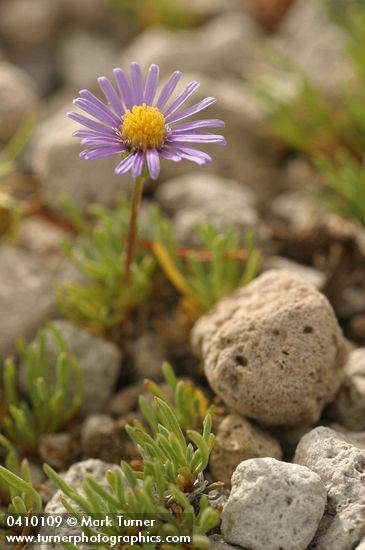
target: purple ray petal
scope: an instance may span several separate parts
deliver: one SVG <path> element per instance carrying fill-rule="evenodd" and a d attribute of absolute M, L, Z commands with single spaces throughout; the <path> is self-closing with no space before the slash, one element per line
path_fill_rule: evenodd
<path fill-rule="evenodd" d="M 85 146 L 106 145 L 118 146 L 120 145 L 124 146 L 116 138 L 115 139 L 107 137 L 101 137 L 93 138 L 87 137 L 89 138 L 83 138 L 81 141 L 81 145 Z"/>
<path fill-rule="evenodd" d="M 157 101 L 156 106 L 159 110 L 162 110 L 168 100 L 173 92 L 182 74 L 180 71 L 175 71 L 170 77 L 168 81 L 163 88 Z"/>
<path fill-rule="evenodd" d="M 208 97 L 191 107 L 188 108 L 180 113 L 176 114 L 172 116 L 166 117 L 166 121 L 170 123 L 176 122 L 183 119 L 195 114 L 206 108 L 215 102 L 217 100 L 213 97 Z"/>
<path fill-rule="evenodd" d="M 152 105 L 155 97 L 158 85 L 159 79 L 159 68 L 157 64 L 152 64 L 149 69 L 148 75 L 147 76 L 144 94 L 144 102 L 148 105 Z"/>
<path fill-rule="evenodd" d="M 86 160 L 92 160 L 106 157 L 117 154 L 121 154 L 123 152 L 123 148 L 119 146 L 104 146 L 91 149 L 86 149 L 80 153 L 80 157 Z"/>
<path fill-rule="evenodd" d="M 118 126 L 114 118 L 116 116 L 112 114 L 110 110 L 108 114 L 93 103 L 88 100 L 78 98 L 72 102 L 88 114 L 109 125 L 113 128 Z"/>
<path fill-rule="evenodd" d="M 115 131 L 113 129 L 102 124 L 86 117 L 85 116 L 75 112 L 68 112 L 67 117 L 84 126 L 101 133 L 107 135 L 115 135 Z"/>
<path fill-rule="evenodd" d="M 124 107 L 122 105 L 120 99 L 110 81 L 105 77 L 99 77 L 98 80 L 99 85 L 105 97 L 114 110 L 117 116 L 120 117 L 125 113 Z"/>
<path fill-rule="evenodd" d="M 214 143 L 223 146 L 227 143 L 225 138 L 220 135 L 204 133 L 200 133 L 196 132 L 197 133 L 181 134 L 177 134 L 171 133 L 168 138 L 167 142 L 171 145 L 174 146 L 175 143 L 187 142 L 196 143 Z"/>
<path fill-rule="evenodd" d="M 147 149 L 147 153 L 146 154 L 147 158 L 147 162 L 149 173 L 152 179 L 154 180 L 158 178 L 160 171 L 160 160 L 159 155 L 156 149 Z"/>
<path fill-rule="evenodd" d="M 80 90 L 79 93 L 81 98 L 87 100 L 94 105 L 104 112 L 106 116 L 110 116 L 115 121 L 114 124 L 118 127 L 120 124 L 120 120 L 118 116 L 106 105 L 104 103 L 88 90 Z"/>
<path fill-rule="evenodd" d="M 179 146 L 176 152 L 182 157 L 186 159 L 196 163 L 203 166 L 212 162 L 212 158 L 206 153 L 186 146 Z"/>
<path fill-rule="evenodd" d="M 143 152 L 139 152 L 134 155 L 134 157 L 132 169 L 132 175 L 135 179 L 136 178 L 140 176 L 142 172 L 144 161 L 144 154 Z"/>
<path fill-rule="evenodd" d="M 174 101 L 166 110 L 164 114 L 166 118 L 167 117 L 173 113 L 187 101 L 187 100 L 195 91 L 200 85 L 200 81 L 192 81 Z"/>
<path fill-rule="evenodd" d="M 190 130 L 194 130 L 207 127 L 212 128 L 225 128 L 225 122 L 219 119 L 205 119 L 203 120 L 189 121 L 182 124 L 177 125 L 172 128 L 174 134 L 177 133 L 189 132 Z"/>
<path fill-rule="evenodd" d="M 72 133 L 73 137 L 84 138 L 107 138 L 111 139 L 116 138 L 118 141 L 119 137 L 115 134 L 107 134 L 104 132 L 100 132 L 88 130 L 77 130 Z"/>
<path fill-rule="evenodd" d="M 131 169 L 134 162 L 134 159 L 137 153 L 131 153 L 130 155 L 125 158 L 119 163 L 115 169 L 115 173 L 116 175 L 120 175 L 124 174 L 130 170 Z"/>
<path fill-rule="evenodd" d="M 125 74 L 123 70 L 119 68 L 112 70 L 120 93 L 121 97 L 124 102 L 127 109 L 131 110 L 133 107 L 133 102 L 132 93 L 127 79 Z"/>
<path fill-rule="evenodd" d="M 137 62 L 132 62 L 130 67 L 132 87 L 133 101 L 134 105 L 142 105 L 143 101 L 143 80 L 142 71 L 140 66 Z"/>
<path fill-rule="evenodd" d="M 164 148 L 158 151 L 160 155 L 166 159 L 176 162 L 180 162 L 182 159 L 177 153 L 171 150 Z"/>

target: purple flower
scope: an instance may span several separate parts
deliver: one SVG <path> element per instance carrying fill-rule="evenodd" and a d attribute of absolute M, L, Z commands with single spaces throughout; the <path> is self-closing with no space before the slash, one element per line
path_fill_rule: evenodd
<path fill-rule="evenodd" d="M 177 71 L 172 74 L 155 100 L 159 81 L 159 67 L 151 64 L 144 84 L 141 68 L 138 63 L 132 63 L 130 68 L 131 76 L 130 84 L 123 70 L 119 68 L 113 70 L 117 87 L 117 91 L 106 77 L 97 78 L 100 88 L 107 101 L 107 105 L 88 90 L 80 90 L 80 97 L 74 100 L 74 104 L 90 116 L 85 116 L 76 112 L 70 112 L 67 116 L 87 128 L 76 132 L 72 135 L 82 138 L 81 144 L 87 147 L 79 156 L 87 161 L 121 153 L 123 158 L 116 167 L 115 174 L 120 175 L 131 171 L 134 178 L 141 176 L 144 171 L 145 163 L 152 179 L 157 179 L 160 171 L 160 157 L 177 162 L 186 159 L 203 166 L 212 161 L 211 157 L 205 152 L 193 148 L 188 144 L 199 143 L 214 143 L 225 146 L 226 141 L 223 136 L 207 132 L 201 129 L 224 127 L 224 122 L 218 119 L 196 120 L 181 122 L 187 118 L 198 113 L 215 102 L 215 98 L 208 97 L 192 106 L 181 110 L 181 108 L 201 84 L 197 81 L 192 81 L 173 101 L 169 101 L 177 85 L 182 73 Z"/>

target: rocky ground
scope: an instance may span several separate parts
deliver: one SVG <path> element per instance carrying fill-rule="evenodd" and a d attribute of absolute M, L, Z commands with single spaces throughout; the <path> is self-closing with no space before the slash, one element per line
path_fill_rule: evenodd
<path fill-rule="evenodd" d="M 220 532 L 212 536 L 210 550 L 228 550 L 235 545 L 247 550 L 365 550 L 365 347 L 365 232 L 356 225 L 325 210 L 312 195 L 317 174 L 305 160 L 287 155 L 267 137 L 265 107 L 252 92 L 252 83 L 259 78 L 278 86 L 279 92 L 296 96 L 295 82 L 283 82 L 266 57 L 274 47 L 285 53 L 321 88 L 335 95 L 339 85 L 354 77 L 344 52 L 344 41 L 340 31 L 321 14 L 316 0 L 298 0 L 281 19 L 290 2 L 277 3 L 277 14 L 260 9 L 255 18 L 248 2 L 229 0 L 188 2 L 197 26 L 182 31 L 146 25 L 145 29 L 112 11 L 108 0 L 0 0 L 0 144 L 7 143 L 27 111 L 37 112 L 36 128 L 19 162 L 18 170 L 5 184 L 16 193 L 27 194 L 34 213 L 23 220 L 11 246 L 4 239 L 0 248 L 0 360 L 15 352 L 15 340 L 21 335 L 29 342 L 46 321 L 54 320 L 85 375 L 85 400 L 78 420 L 69 431 L 45 436 L 39 444 L 39 456 L 58 470 L 67 471 L 66 478 L 76 488 L 86 472 L 101 479 L 109 464 L 136 458 L 136 452 L 122 428 L 135 414 L 145 378 L 161 381 L 161 362 L 169 358 L 181 375 L 193 377 L 210 397 L 216 396 L 222 412 L 216 420 L 217 441 L 209 465 L 210 479 L 223 481 L 227 488 Z M 248 286 L 227 297 L 194 325 L 189 340 L 171 337 L 173 327 L 161 328 L 171 320 L 169 303 L 157 321 L 140 314 L 136 323 L 108 340 L 62 319 L 53 290 L 62 282 L 76 279 L 76 274 L 60 251 L 59 242 L 68 232 L 59 222 L 61 196 L 68 195 L 83 210 L 94 202 L 113 208 L 118 194 L 130 192 L 130 179 L 113 176 L 114 159 L 86 163 L 79 159 L 80 144 L 71 135 L 76 125 L 64 117 L 80 87 L 94 89 L 96 78 L 117 66 L 125 67 L 135 59 L 144 67 L 157 62 L 164 77 L 177 68 L 184 72 L 184 82 L 194 77 L 201 81 L 199 96 L 216 95 L 214 117 L 225 119 L 228 147 L 214 149 L 212 166 L 199 172 L 187 164 L 164 163 L 159 183 L 147 186 L 145 202 L 156 202 L 172 220 L 179 244 L 194 245 L 193 229 L 198 221 L 212 220 L 219 229 L 233 228 L 240 236 L 246 228 L 253 228 L 264 254 L 261 275 Z M 60 511 L 60 495 L 48 493 L 47 511 Z M 44 479 L 38 460 L 31 465 L 39 479 Z M 19 384 L 24 391 L 27 383 L 20 363 Z M 50 338 L 50 362 L 55 361 Z"/>

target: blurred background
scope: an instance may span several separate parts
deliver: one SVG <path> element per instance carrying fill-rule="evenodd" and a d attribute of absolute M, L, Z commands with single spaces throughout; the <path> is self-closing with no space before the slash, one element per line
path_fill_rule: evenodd
<path fill-rule="evenodd" d="M 365 219 L 365 170 L 362 162 L 365 140 L 365 3 L 361 0 L 0 0 L 0 238 L 37 258 L 35 270 L 50 274 L 52 288 L 63 275 L 57 254 L 59 237 L 69 228 L 59 201 L 66 196 L 83 212 L 93 203 L 114 208 L 120 193 L 130 194 L 131 178 L 114 176 L 114 158 L 87 163 L 79 159 L 80 143 L 71 135 L 77 126 L 65 116 L 80 88 L 87 88 L 100 95 L 95 82 L 100 75 L 111 77 L 114 66 L 128 70 L 130 61 L 139 61 L 145 72 L 151 63 L 159 64 L 163 82 L 176 68 L 184 72 L 182 85 L 194 78 L 202 82 L 194 101 L 213 94 L 218 102 L 208 110 L 210 116 L 225 119 L 228 147 L 207 148 L 214 160 L 211 166 L 198 172 L 191 163 L 163 163 L 159 182 L 147 185 L 144 200 L 157 202 L 171 220 L 179 245 L 195 245 L 193 229 L 198 222 L 209 220 L 221 231 L 234 228 L 240 238 L 247 229 L 253 230 L 264 255 L 264 267 L 287 267 L 306 274 L 330 299 L 350 338 L 365 341 L 364 233 Z M 14 295 L 1 309 L 11 308 L 20 287 L 8 285 L 16 265 L 21 281 L 28 277 L 25 258 L 7 250 L 1 264 L 8 267 L 3 296 Z M 1 347 L 11 349 L 10 341 L 19 333 L 34 334 L 34 328 L 21 331 L 16 323 L 25 322 L 24 304 L 19 304 L 12 329 L 8 329 Z M 34 325 L 49 317 L 55 300 L 51 298 Z"/>

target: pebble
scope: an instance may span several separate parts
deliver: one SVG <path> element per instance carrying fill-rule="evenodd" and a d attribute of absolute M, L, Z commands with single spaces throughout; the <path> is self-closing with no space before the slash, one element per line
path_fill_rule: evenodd
<path fill-rule="evenodd" d="M 41 46 L 49 49 L 55 38 L 61 15 L 60 4 L 58 0 L 32 0 L 31 4 L 28 0 L 13 0 L 0 3 L 0 32 L 5 42 L 15 48 L 33 48 Z"/>
<path fill-rule="evenodd" d="M 54 468 L 59 469 L 57 470 L 63 469 L 69 465 L 75 458 L 75 445 L 71 434 L 67 432 L 60 432 L 58 433 L 46 434 L 41 437 L 38 446 L 38 453 L 42 460 Z"/>
<path fill-rule="evenodd" d="M 163 342 L 159 335 L 153 332 L 145 331 L 135 341 L 133 349 L 133 364 L 135 377 L 140 380 L 149 379 L 156 381 L 160 381 L 163 379 L 162 370 L 162 364 L 167 358 L 167 352 Z"/>
<path fill-rule="evenodd" d="M 69 352 L 77 358 L 83 375 L 84 383 L 84 399 L 80 411 L 81 415 L 103 412 L 109 402 L 122 367 L 122 354 L 116 345 L 101 338 L 97 337 L 65 320 L 57 320 L 52 324 L 61 334 L 68 348 Z M 51 376 L 57 360 L 57 347 L 51 333 L 47 330 L 47 350 Z M 24 365 L 21 365 L 19 374 L 20 382 L 24 391 L 26 391 L 26 378 Z"/>
<path fill-rule="evenodd" d="M 81 437 L 82 451 L 85 458 L 98 458 L 107 462 L 119 464 L 123 460 L 129 461 L 141 457 L 125 430 L 125 426 L 129 423 L 132 423 L 132 419 L 122 418 L 115 420 L 105 415 L 91 415 L 85 419 L 81 429 Z"/>
<path fill-rule="evenodd" d="M 345 366 L 345 379 L 337 396 L 331 407 L 331 411 L 337 421 L 349 430 L 358 431 L 365 430 L 365 348 L 360 348 L 352 351 Z"/>
<path fill-rule="evenodd" d="M 280 460 L 282 456 L 280 445 L 275 439 L 237 414 L 231 414 L 226 416 L 219 426 L 216 435 L 216 441 L 210 459 L 209 469 L 214 478 L 227 484 L 231 481 L 232 474 L 235 469 L 242 461 L 253 458 L 268 457 L 272 457 Z"/>
<path fill-rule="evenodd" d="M 319 419 L 324 405 L 332 401 L 343 379 L 343 367 L 347 357 L 347 346 L 331 306 L 325 297 L 301 277 L 285 271 L 268 271 L 246 286 L 219 302 L 211 312 L 199 319 L 192 331 L 192 347 L 202 357 L 207 378 L 212 388 L 233 411 L 268 425 L 282 425 L 293 426 L 314 423 Z"/>
<path fill-rule="evenodd" d="M 259 228 L 259 220 L 254 193 L 248 188 L 236 181 L 219 177 L 215 175 L 198 172 L 193 172 L 167 181 L 160 185 L 156 194 L 157 201 L 161 204 L 162 208 L 172 215 L 177 241 L 184 243 L 196 243 L 196 228 L 197 224 L 208 221 L 212 221 L 218 230 L 234 229 L 241 234 L 249 228 Z"/>
<path fill-rule="evenodd" d="M 82 487 L 86 476 L 91 476 L 96 482 L 100 484 L 106 489 L 110 489 L 105 478 L 105 473 L 116 465 L 106 463 L 97 459 L 89 459 L 84 461 L 75 463 L 62 476 L 64 481 L 80 494 L 85 496 Z M 58 535 L 59 537 L 76 535 L 80 534 L 80 527 L 77 525 L 70 527 L 65 520 L 57 530 L 51 526 L 42 527 L 39 534 L 43 537 Z M 51 515 L 65 514 L 66 512 L 61 500 L 65 495 L 58 489 L 46 506 L 44 512 Z M 55 542 L 51 543 L 45 542 L 40 545 L 40 550 L 50 550 L 50 548 L 57 550 L 63 550 L 64 546 Z M 78 544 L 78 550 L 88 550 L 91 546 L 84 544 Z"/>
<path fill-rule="evenodd" d="M 17 67 L 5 61 L 0 61 L 0 144 L 5 144 L 16 132 L 26 115 L 30 113 L 38 114 L 39 106 L 39 99 L 36 87 L 31 78 L 23 71 Z"/>
<path fill-rule="evenodd" d="M 33 338 L 40 327 L 49 319 L 55 316 L 57 310 L 53 290 L 54 274 L 46 269 L 40 258 L 28 252 L 6 246 L 2 246 L 0 250 L 0 308 L 3 318 L 0 333 L 0 358 L 3 359 L 15 351 L 15 340 L 21 336 L 27 340 Z"/>
<path fill-rule="evenodd" d="M 277 270 L 282 270 L 293 273 L 298 275 L 318 289 L 320 290 L 325 285 L 325 275 L 315 268 L 304 265 L 281 256 L 271 256 L 267 255 L 262 259 L 261 269 L 263 272 L 276 269 Z"/>
<path fill-rule="evenodd" d="M 326 501 L 326 491 L 319 476 L 306 467 L 278 461 L 273 458 L 257 458 L 242 462 L 235 471 L 232 478 L 232 489 L 228 501 L 223 510 L 221 529 L 225 542 L 238 545 L 251 550 L 306 550 L 314 535 L 324 512 Z"/>
<path fill-rule="evenodd" d="M 306 434 L 301 440 L 297 448 L 294 461 L 309 468 L 319 475 L 328 493 L 328 502 L 327 509 L 315 538 L 308 550 L 349 550 L 356 547 L 365 535 L 365 493 L 364 489 L 365 469 L 365 450 L 357 447 L 348 442 L 345 436 L 329 428 L 319 427 Z"/>
<path fill-rule="evenodd" d="M 208 22 L 202 26 L 192 30 L 175 31 L 152 27 L 137 36 L 122 53 L 118 62 L 122 67 L 137 59 L 145 71 L 151 63 L 158 63 L 162 75 L 167 75 L 177 69 L 183 72 L 198 72 L 220 78 L 225 74 L 231 74 L 241 77 L 244 72 L 248 70 L 257 54 L 258 43 L 262 36 L 262 32 L 260 28 L 251 17 L 240 11 L 227 11 Z M 239 57 L 237 51 L 241 52 Z M 199 55 L 195 55 L 198 50 Z"/>
<path fill-rule="evenodd" d="M 84 30 L 77 29 L 73 31 L 68 30 L 63 40 L 60 41 L 60 45 L 57 54 L 57 62 L 61 76 L 66 85 L 77 90 L 91 87 L 95 87 L 97 78 L 107 72 L 110 74 L 114 66 L 114 44 L 107 38 L 99 34 Z"/>
<path fill-rule="evenodd" d="M 273 44 L 287 57 L 289 57 L 292 63 L 304 72 L 309 79 L 326 92 L 338 94 L 341 84 L 349 86 L 349 80 L 354 80 L 354 71 L 347 54 L 346 38 L 339 25 L 332 22 L 321 5 L 317 0 L 300 0 L 295 2 L 279 29 L 279 33 Z M 327 71 L 330 66 L 332 71 Z"/>
<path fill-rule="evenodd" d="M 85 210 L 94 203 L 110 206 L 115 205 L 118 195 L 131 190 L 131 180 L 127 175 L 125 178 L 114 175 L 114 169 L 116 165 L 116 159 L 111 157 L 88 162 L 78 158 L 82 148 L 78 140 L 71 135 L 80 126 L 66 117 L 66 112 L 73 109 L 72 102 L 62 107 L 57 113 L 43 122 L 37 129 L 30 144 L 29 167 L 40 180 L 43 186 L 45 197 L 49 206 L 59 210 L 61 198 L 67 197 L 73 200 L 78 208 Z"/>

